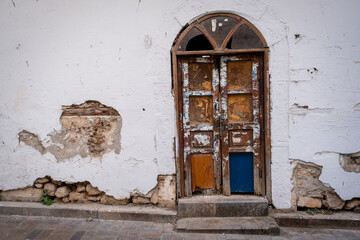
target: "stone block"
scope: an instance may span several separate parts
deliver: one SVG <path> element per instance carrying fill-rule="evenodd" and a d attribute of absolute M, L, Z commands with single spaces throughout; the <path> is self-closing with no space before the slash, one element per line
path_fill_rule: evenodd
<path fill-rule="evenodd" d="M 87 194 L 91 196 L 98 195 L 101 193 L 102 193 L 97 187 L 93 187 L 89 182 L 86 186 L 86 192 L 89 193 Z"/>
<path fill-rule="evenodd" d="M 323 198 L 322 203 L 324 206 L 325 207 L 329 209 L 339 210 L 342 209 L 345 204 L 345 203 L 334 191 L 330 191 L 325 193 L 325 197 Z"/>
<path fill-rule="evenodd" d="M 293 162 L 296 164 L 293 171 L 293 178 L 294 188 L 292 191 L 292 199 L 297 203 L 297 207 L 317 207 L 315 208 L 325 207 L 329 209 L 337 210 L 342 209 L 345 203 L 334 190 L 333 188 L 319 180 L 319 177 L 321 173 L 322 168 L 323 167 L 310 162 L 305 162 L 298 160 Z"/>
<path fill-rule="evenodd" d="M 163 207 L 174 207 L 175 205 L 176 194 L 175 181 L 175 175 L 159 175 L 157 179 L 158 183 L 150 199 L 151 203 L 156 204 Z"/>
<path fill-rule="evenodd" d="M 250 218 L 236 217 L 226 218 L 228 217 L 212 217 L 210 218 L 187 218 L 179 219 L 176 224 L 176 230 L 180 232 L 194 232 L 203 233 L 205 232 L 210 233 L 220 233 L 239 234 L 274 235 L 280 235 L 280 229 L 278 225 L 273 218 L 269 217 L 254 217 Z M 262 239 L 262 237 L 258 236 L 257 239 Z"/>
<path fill-rule="evenodd" d="M 76 187 L 76 192 L 85 192 L 86 190 L 86 188 L 84 184 L 77 184 Z"/>
<path fill-rule="evenodd" d="M 132 196 L 132 202 L 136 204 L 146 204 L 150 203 L 150 199 L 148 197 L 136 195 L 137 196 Z"/>
<path fill-rule="evenodd" d="M 47 195 L 50 196 L 55 196 L 55 193 L 57 189 L 57 186 L 53 183 L 47 183 L 43 186 L 45 187 L 43 188 Z"/>
<path fill-rule="evenodd" d="M 86 193 L 70 192 L 69 195 L 69 201 L 72 202 L 85 202 L 87 198 Z"/>
<path fill-rule="evenodd" d="M 189 202 L 181 201 L 181 198 L 178 203 L 178 216 L 179 218 L 192 217 L 208 217 L 215 216 L 216 214 L 216 207 L 215 203 L 210 203 L 196 202 L 198 203 L 193 202 Z"/>
<path fill-rule="evenodd" d="M 353 198 L 353 199 L 346 201 L 345 206 L 344 204 L 344 209 L 349 210 L 356 208 L 360 206 L 360 198 Z"/>
<path fill-rule="evenodd" d="M 229 217 L 250 216 L 267 216 L 268 214 L 268 202 L 266 201 L 237 201 L 231 202 L 225 201 L 223 202 L 217 202 L 216 205 L 216 216 L 219 217 Z"/>
<path fill-rule="evenodd" d="M 48 176 L 44 176 L 46 177 L 36 179 L 35 182 L 35 183 L 44 184 L 48 182 L 50 182 L 50 178 Z"/>
<path fill-rule="evenodd" d="M 22 189 L 12 190 L 6 191 L 2 191 L 0 196 L 2 201 L 14 201 L 33 202 L 39 202 L 42 194 L 42 190 L 40 189 L 29 187 L 28 188 Z"/>
<path fill-rule="evenodd" d="M 71 189 L 67 186 L 63 186 L 58 188 L 57 189 L 55 193 L 55 196 L 59 198 L 63 198 L 68 196 L 71 191 Z"/>
<path fill-rule="evenodd" d="M 34 184 L 35 188 L 42 189 L 43 188 L 43 184 L 37 183 Z"/>
<path fill-rule="evenodd" d="M 63 182 L 61 181 L 53 180 L 52 178 L 51 182 L 58 186 L 62 186 L 63 184 Z"/>
<path fill-rule="evenodd" d="M 98 202 L 101 198 L 101 196 L 89 196 L 88 199 L 89 201 Z"/>
<path fill-rule="evenodd" d="M 303 197 L 299 197 L 297 204 L 298 207 L 316 208 L 321 208 L 322 204 L 322 203 L 321 199 L 317 198 Z"/>
<path fill-rule="evenodd" d="M 125 205 L 129 203 L 130 202 L 130 198 L 119 199 L 115 199 L 113 196 L 103 195 L 100 200 L 100 203 L 110 205 Z"/>

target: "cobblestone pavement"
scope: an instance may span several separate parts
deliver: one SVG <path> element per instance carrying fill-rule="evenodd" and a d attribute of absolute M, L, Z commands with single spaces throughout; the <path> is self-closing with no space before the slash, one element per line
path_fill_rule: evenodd
<path fill-rule="evenodd" d="M 123 240 L 138 239 L 153 239 L 172 240 L 188 239 L 213 240 L 218 239 L 222 240 L 229 239 L 267 239 L 271 240 L 292 239 L 340 239 L 344 240 L 355 239 L 360 239 L 360 230 L 329 229 L 295 228 L 281 228 L 281 236 L 247 235 L 225 234 L 210 234 L 180 233 L 174 231 L 174 226 L 170 224 L 165 224 L 145 222 L 101 220 L 48 217 L 26 216 L 12 216 L 0 215 L 0 239 L 23 240 L 43 239 L 70 240 L 85 240 L 89 239 L 96 240 L 119 239 Z"/>

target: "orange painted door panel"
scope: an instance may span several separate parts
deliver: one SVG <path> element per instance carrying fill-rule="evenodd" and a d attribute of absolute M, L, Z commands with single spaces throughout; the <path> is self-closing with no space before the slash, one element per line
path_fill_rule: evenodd
<path fill-rule="evenodd" d="M 215 187 L 214 176 L 214 167 L 213 163 L 212 154 L 192 154 L 191 156 L 192 172 L 192 192 L 194 192 L 199 190 L 210 189 L 214 189 Z"/>

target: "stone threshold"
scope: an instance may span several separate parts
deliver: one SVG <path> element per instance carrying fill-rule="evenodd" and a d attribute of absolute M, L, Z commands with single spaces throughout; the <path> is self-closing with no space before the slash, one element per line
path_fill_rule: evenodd
<path fill-rule="evenodd" d="M 178 220 L 176 226 L 176 231 L 182 232 L 203 233 L 215 233 L 238 234 L 261 235 L 270 235 L 275 236 L 280 235 L 280 229 L 278 225 L 273 218 L 269 217 L 211 217 L 209 218 L 183 218 Z"/>
<path fill-rule="evenodd" d="M 162 223 L 167 223 L 176 224 L 177 211 L 173 209 L 162 208 L 150 205 L 106 205 L 94 203 L 89 203 L 63 204 L 55 203 L 50 206 L 46 206 L 40 203 L 34 202 L 16 202 L 0 201 L 0 214 L 7 215 L 17 215 L 40 216 L 60 217 L 71 218 L 83 218 L 96 219 L 115 220 L 138 221 L 144 221 Z"/>
<path fill-rule="evenodd" d="M 301 211 L 296 212 L 280 213 L 275 213 L 271 214 L 276 221 L 280 227 L 286 227 L 309 228 L 330 228 L 351 229 L 360 230 L 360 213 L 350 212 L 344 211 L 336 212 L 330 215 L 320 214 L 311 215 Z"/>

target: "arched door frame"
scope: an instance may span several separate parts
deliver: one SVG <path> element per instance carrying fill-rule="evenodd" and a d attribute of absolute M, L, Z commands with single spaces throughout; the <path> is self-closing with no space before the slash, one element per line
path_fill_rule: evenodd
<path fill-rule="evenodd" d="M 264 95 L 264 111 L 265 147 L 264 151 L 265 169 L 265 192 L 261 195 L 265 195 L 270 204 L 272 200 L 271 191 L 271 148 L 270 125 L 270 83 L 268 59 L 269 59 L 269 49 L 264 38 L 258 29 L 252 24 L 244 18 L 232 13 L 220 12 L 216 12 L 199 17 L 190 23 L 186 25 L 178 35 L 171 50 L 173 79 L 173 87 L 175 98 L 176 120 L 177 131 L 176 142 L 176 165 L 177 187 L 177 199 L 186 196 L 184 186 L 185 182 L 183 157 L 184 155 L 182 116 L 181 114 L 182 104 L 180 100 L 182 99 L 182 90 L 180 86 L 179 88 L 180 74 L 178 71 L 178 58 L 184 56 L 206 55 L 217 56 L 222 56 L 246 53 L 263 53 L 264 63 L 263 67 Z M 219 17 L 222 16 L 232 18 L 237 20 L 236 26 L 231 29 L 220 45 L 213 38 L 204 27 L 201 23 L 210 18 Z M 236 31 L 244 24 L 246 25 L 255 33 L 262 43 L 262 47 L 253 48 L 231 49 L 226 48 L 228 43 Z M 187 34 L 194 28 L 202 33 L 212 46 L 213 50 L 186 51 L 181 44 L 185 41 L 190 41 L 187 39 Z"/>

